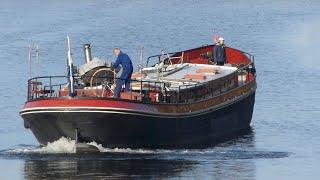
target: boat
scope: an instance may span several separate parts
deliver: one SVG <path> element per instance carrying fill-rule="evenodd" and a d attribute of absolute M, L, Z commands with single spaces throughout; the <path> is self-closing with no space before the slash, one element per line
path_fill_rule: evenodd
<path fill-rule="evenodd" d="M 246 130 L 250 129 L 250 125 L 254 107 L 256 87 L 256 73 L 253 55 L 231 47 L 226 47 L 227 63 L 221 67 L 212 63 L 212 57 L 214 44 L 205 45 L 196 48 L 170 53 L 164 50 L 160 54 L 148 57 L 145 61 L 142 57 L 141 62 L 146 61 L 145 65 L 140 64 L 138 69 L 132 76 L 129 93 L 122 91 L 120 98 L 113 98 L 113 91 L 114 85 L 117 80 L 117 73 L 119 69 L 111 69 L 111 62 L 92 57 L 90 43 L 84 46 L 84 59 L 85 63 L 78 68 L 73 65 L 70 42 L 68 37 L 68 75 L 58 76 L 44 76 L 29 78 L 28 83 L 28 89 L 27 100 L 20 113 L 24 121 L 25 128 L 30 129 L 40 144 L 45 145 L 62 137 L 73 139 L 80 143 L 93 142 L 109 148 L 167 148 L 192 147 L 196 145 L 211 144 L 220 142 L 227 138 L 231 138 Z"/>

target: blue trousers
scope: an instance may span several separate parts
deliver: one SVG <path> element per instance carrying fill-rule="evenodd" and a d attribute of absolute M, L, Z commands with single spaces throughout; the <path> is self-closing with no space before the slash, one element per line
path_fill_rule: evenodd
<path fill-rule="evenodd" d="M 120 96 L 121 89 L 124 84 L 125 84 L 125 91 L 130 91 L 130 85 L 132 72 L 130 73 L 122 72 L 125 73 L 126 73 L 127 77 L 118 79 L 116 85 L 116 87 L 114 91 L 114 96 L 115 98 L 119 98 Z M 123 77 L 122 74 L 121 77 Z"/>

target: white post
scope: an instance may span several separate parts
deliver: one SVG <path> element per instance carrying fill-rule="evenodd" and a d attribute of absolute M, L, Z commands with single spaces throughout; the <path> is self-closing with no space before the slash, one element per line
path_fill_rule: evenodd
<path fill-rule="evenodd" d="M 30 48 L 32 48 L 31 45 L 32 44 L 29 44 L 28 49 L 28 59 L 29 73 L 29 79 L 30 79 L 32 75 L 31 68 L 32 57 L 31 54 L 32 49 Z"/>
<path fill-rule="evenodd" d="M 139 68 L 140 73 L 142 73 L 143 65 L 143 54 L 144 48 L 145 47 L 141 46 L 140 51 L 140 68 L 139 66 L 140 70 Z"/>
<path fill-rule="evenodd" d="M 36 61 L 37 65 L 37 76 L 40 76 L 40 66 L 39 53 L 39 47 L 37 43 L 36 48 L 36 59 L 37 63 Z"/>
<path fill-rule="evenodd" d="M 69 96 L 74 97 L 75 95 L 74 79 L 73 70 L 73 63 L 71 53 L 71 45 L 70 38 L 71 37 L 67 36 L 68 52 L 67 51 L 68 58 L 68 62 L 69 78 Z"/>

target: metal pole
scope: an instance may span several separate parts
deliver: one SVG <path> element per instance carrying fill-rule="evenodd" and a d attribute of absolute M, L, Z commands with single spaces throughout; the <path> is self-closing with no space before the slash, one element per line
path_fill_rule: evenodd
<path fill-rule="evenodd" d="M 181 64 L 183 64 L 184 51 L 183 53 L 182 51 L 181 60 Z"/>
<path fill-rule="evenodd" d="M 142 80 L 140 80 L 140 91 L 141 101 L 142 99 Z"/>
<path fill-rule="evenodd" d="M 68 57 L 68 61 L 69 77 L 69 96 L 74 97 L 75 95 L 74 79 L 73 70 L 73 63 L 71 55 L 71 47 L 70 38 L 71 37 L 67 36 L 68 52 L 67 51 Z"/>
<path fill-rule="evenodd" d="M 31 44 L 29 44 L 28 49 L 28 59 L 29 73 L 29 79 L 30 79 L 32 75 L 31 74 L 31 58 L 32 60 L 31 53 L 31 47 L 32 49 Z"/>
<path fill-rule="evenodd" d="M 30 89 L 31 83 L 30 85 L 30 80 L 28 80 L 28 96 L 27 100 L 29 101 L 31 98 L 30 91 L 31 93 Z"/>
<path fill-rule="evenodd" d="M 167 102 L 167 98 L 168 100 L 167 96 L 166 83 L 164 83 L 164 87 L 165 95 L 165 101 L 163 102 Z"/>
<path fill-rule="evenodd" d="M 51 77 L 52 79 L 51 75 L 49 81 L 50 79 L 50 99 L 52 96 L 52 81 Z"/>
<path fill-rule="evenodd" d="M 144 52 L 144 48 L 145 47 L 141 46 L 140 53 L 140 74 L 142 71 L 143 66 L 142 68 L 143 65 L 143 52 L 144 54 L 143 50 Z"/>
<path fill-rule="evenodd" d="M 39 47 L 40 46 L 36 45 L 36 54 L 37 68 L 37 76 L 40 76 L 40 66 L 39 53 Z"/>

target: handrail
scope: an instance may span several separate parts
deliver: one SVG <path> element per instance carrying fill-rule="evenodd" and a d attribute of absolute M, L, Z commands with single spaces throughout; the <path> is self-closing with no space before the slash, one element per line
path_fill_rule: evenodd
<path fill-rule="evenodd" d="M 156 80 L 152 81 L 143 79 L 139 80 L 135 79 L 131 80 L 131 85 L 130 98 L 132 101 L 133 93 L 141 94 L 137 101 L 146 102 L 151 102 L 153 98 L 153 102 L 162 103 L 178 103 L 191 100 L 192 101 L 196 101 L 204 98 L 208 95 L 214 95 L 218 89 L 219 94 L 223 93 L 224 89 L 222 84 L 230 80 L 233 78 L 237 78 L 238 74 L 243 71 L 247 74 L 252 74 L 255 79 L 255 71 L 251 71 L 252 67 L 254 69 L 253 62 L 242 67 L 238 67 L 237 71 L 227 76 L 222 77 L 217 79 L 225 78 L 225 80 L 218 83 L 222 83 L 216 87 L 217 89 L 212 89 L 214 85 L 210 84 L 219 81 L 209 81 L 193 84 L 188 84 L 178 85 L 173 88 L 170 88 L 170 81 L 158 81 Z M 38 77 L 33 77 L 28 80 L 28 100 L 32 100 L 42 98 L 62 97 L 60 93 L 64 91 L 68 91 L 68 87 L 65 86 L 68 84 L 68 76 L 42 76 Z M 88 90 L 88 86 L 85 84 L 84 79 L 92 76 L 75 76 L 76 88 L 78 90 Z M 101 76 L 96 78 L 95 88 L 89 88 L 89 90 L 95 91 L 94 97 L 106 97 L 103 95 L 99 96 L 99 89 L 98 87 L 103 85 L 101 80 L 103 79 L 110 78 L 110 76 Z M 192 91 L 197 90 L 204 90 L 207 94 L 193 94 Z M 162 100 L 158 100 L 158 97 L 152 97 L 150 93 L 154 93 L 155 96 L 158 96 L 155 94 L 160 93 L 162 97 Z M 58 78 L 64 78 L 65 80 L 60 83 L 56 83 Z M 211 90 L 205 89 L 209 87 L 211 88 Z M 132 88 L 132 85 L 135 85 L 135 88 Z M 121 78 L 113 78 L 117 80 Z M 241 84 L 235 84 L 238 86 Z M 33 83 L 38 82 L 40 83 Z"/>
<path fill-rule="evenodd" d="M 69 77 L 64 75 L 61 75 L 57 76 L 44 76 L 34 77 L 29 79 L 28 82 L 35 79 L 53 78 L 67 78 Z M 134 80 L 132 81 L 144 82 L 161 83 L 163 83 L 163 81 L 157 81 L 159 82 L 154 81 L 140 80 Z M 247 68 L 254 63 L 250 63 L 242 67 L 237 69 L 237 71 L 239 71 Z M 91 77 L 93 76 L 75 76 L 75 78 L 86 78 Z M 99 78 L 109 78 L 112 76 L 99 76 Z M 208 82 L 201 82 L 203 83 L 198 83 L 198 85 L 204 84 Z M 120 80 L 122 78 L 115 78 L 116 80 Z M 181 86 L 185 86 L 187 85 L 183 85 Z M 54 86 L 53 84 L 52 86 Z"/>
<path fill-rule="evenodd" d="M 159 54 L 157 55 L 149 56 L 147 59 L 146 67 L 148 67 L 150 59 L 153 58 L 158 57 L 159 59 L 162 55 L 163 57 L 163 54 Z M 169 53 L 165 53 L 170 56 L 171 55 L 178 53 L 180 52 L 173 52 Z M 159 64 L 159 61 L 158 62 Z"/>
<path fill-rule="evenodd" d="M 192 49 L 185 50 L 183 51 L 179 51 L 168 53 L 168 55 L 172 55 L 177 53 L 181 53 L 187 51 L 195 50 L 196 49 L 205 47 L 214 45 L 212 44 L 206 44 L 208 45 L 203 45 L 200 47 Z M 254 55 L 250 54 L 251 53 L 246 52 L 236 49 L 238 51 L 250 57 L 247 57 L 251 60 L 250 61 L 254 63 Z M 162 54 L 158 54 L 158 55 L 149 56 L 147 59 L 146 67 L 148 67 L 150 59 L 153 58 L 158 57 L 158 58 L 162 56 Z M 229 48 L 231 48 L 230 46 Z M 234 49 L 233 47 L 232 49 Z"/>

